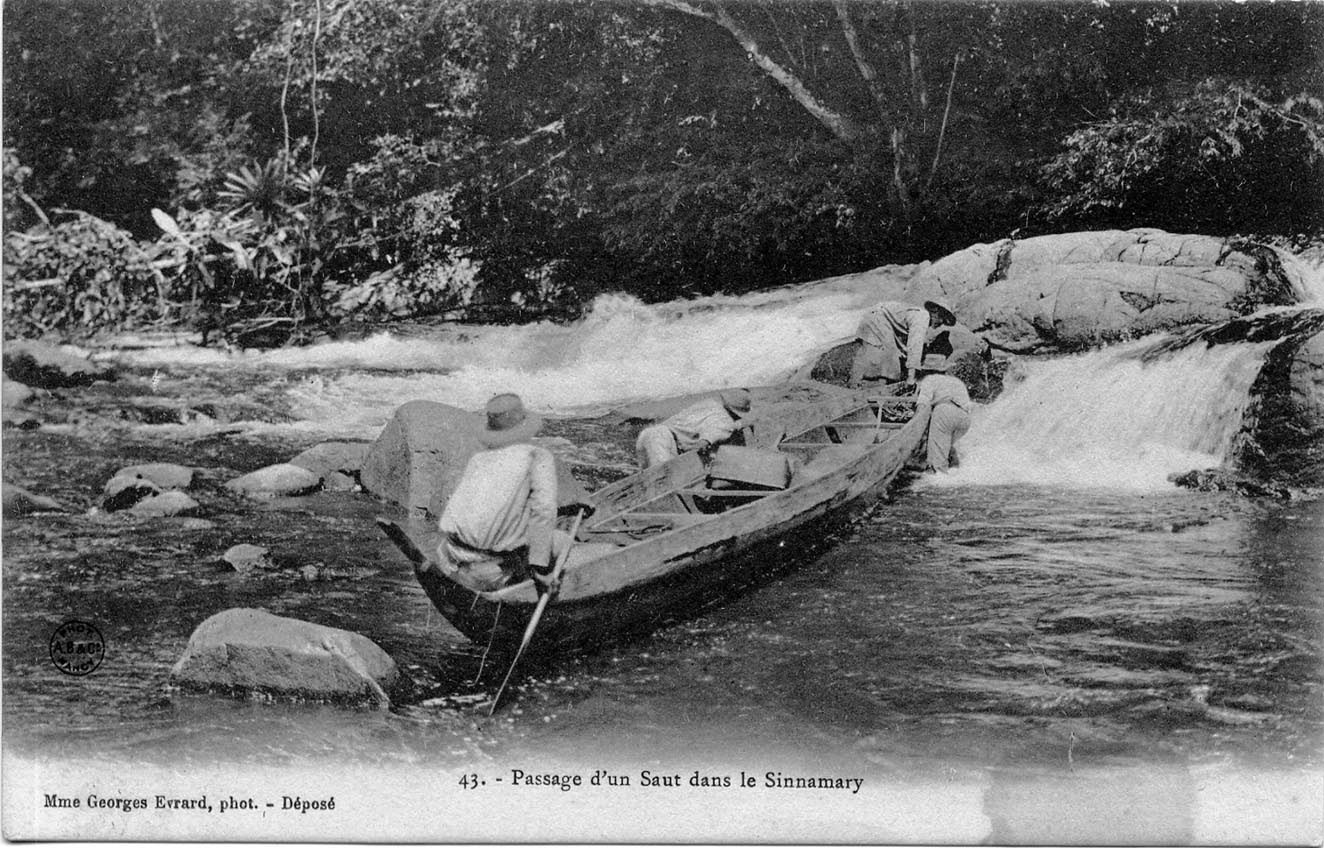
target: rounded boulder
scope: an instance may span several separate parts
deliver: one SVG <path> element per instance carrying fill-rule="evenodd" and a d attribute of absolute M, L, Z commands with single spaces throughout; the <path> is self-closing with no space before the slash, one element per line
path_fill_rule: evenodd
<path fill-rule="evenodd" d="M 224 488 L 255 499 L 295 496 L 311 493 L 321 486 L 321 476 L 305 468 L 286 463 L 282 463 L 263 468 L 227 482 Z"/>
<path fill-rule="evenodd" d="M 1068 233 L 975 245 L 939 260 L 906 284 L 906 299 L 916 302 L 932 297 L 945 297 L 963 323 L 1001 349 L 1025 353 L 1079 350 L 1157 332 L 1228 320 L 1267 306 L 1299 303 L 1308 289 L 1304 266 L 1293 257 L 1249 240 L 1172 233 L 1144 228 Z"/>
<path fill-rule="evenodd" d="M 353 632 L 271 614 L 261 609 L 237 608 L 218 613 L 200 624 L 191 636 L 186 649 L 171 671 L 172 681 L 190 688 L 237 694 L 258 693 L 296 699 L 383 706 L 390 704 L 388 692 L 399 676 L 395 661 L 369 638 Z"/>

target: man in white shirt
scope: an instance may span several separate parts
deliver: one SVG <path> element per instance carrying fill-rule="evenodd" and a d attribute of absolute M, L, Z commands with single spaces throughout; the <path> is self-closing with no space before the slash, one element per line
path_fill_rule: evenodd
<path fill-rule="evenodd" d="M 527 412 L 517 394 L 499 394 L 486 405 L 486 425 L 478 437 L 485 449 L 470 457 L 460 481 L 447 502 L 438 525 L 444 536 L 437 551 L 444 564 L 463 571 L 469 583 L 487 591 L 531 575 L 540 593 L 552 589 L 553 556 L 570 544 L 569 535 L 555 529 L 558 501 L 556 464 L 552 452 L 529 441 L 541 428 L 542 418 Z"/>
<path fill-rule="evenodd" d="M 640 468 L 644 469 L 661 463 L 690 450 L 705 451 L 731 439 L 751 409 L 751 397 L 748 389 L 738 388 L 721 391 L 717 398 L 705 398 L 658 424 L 645 428 L 639 435 L 636 443 L 637 461 Z"/>
<path fill-rule="evenodd" d="M 907 385 L 915 385 L 917 366 L 921 359 L 930 331 L 955 324 L 955 316 L 947 307 L 936 301 L 928 300 L 922 307 L 895 301 L 884 301 L 867 313 L 857 329 L 857 338 L 861 343 L 853 363 L 848 385 L 858 387 L 869 381 L 881 381 L 886 385 L 904 380 Z"/>
<path fill-rule="evenodd" d="M 923 358 L 920 369 L 922 375 L 918 382 L 917 405 L 930 407 L 930 415 L 927 437 L 927 457 L 926 472 L 947 472 L 952 464 L 958 464 L 956 445 L 969 429 L 971 402 L 966 385 L 959 379 L 945 373 L 949 364 L 944 356 L 930 355 Z"/>

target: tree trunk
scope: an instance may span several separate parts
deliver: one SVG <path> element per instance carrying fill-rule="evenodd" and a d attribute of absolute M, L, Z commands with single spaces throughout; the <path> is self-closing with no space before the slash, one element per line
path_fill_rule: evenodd
<path fill-rule="evenodd" d="M 719 4 L 714 4 L 712 11 L 682 0 L 647 0 L 650 4 L 667 8 L 689 15 L 712 21 L 726 30 L 741 46 L 753 62 L 770 77 L 779 84 L 807 111 L 836 137 L 849 144 L 856 142 L 862 135 L 859 127 L 851 119 L 828 106 L 813 94 L 795 74 L 775 61 L 764 52 L 754 37 Z"/>
<path fill-rule="evenodd" d="M 895 123 L 893 112 L 887 97 L 880 84 L 876 70 L 866 57 L 860 47 L 857 33 L 849 15 L 845 0 L 834 0 L 834 6 L 841 22 L 843 33 L 859 74 L 865 81 L 884 125 L 891 125 Z"/>

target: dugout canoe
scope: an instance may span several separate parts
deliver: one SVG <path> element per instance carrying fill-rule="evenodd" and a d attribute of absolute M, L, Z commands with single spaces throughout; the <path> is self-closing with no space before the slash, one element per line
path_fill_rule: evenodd
<path fill-rule="evenodd" d="M 532 651 L 590 648 L 648 631 L 757 583 L 781 544 L 798 529 L 868 495 L 882 493 L 923 441 L 929 412 L 909 399 L 852 400 L 786 410 L 753 424 L 745 439 L 765 461 L 782 457 L 791 472 L 785 488 L 755 486 L 713 476 L 723 468 L 723 448 L 711 459 L 693 451 L 618 481 L 588 496 L 595 512 L 583 520 L 563 572 L 561 590 L 545 610 Z M 438 564 L 436 530 L 406 529 L 389 519 L 378 518 L 380 527 L 412 562 L 418 581 L 438 611 L 458 630 L 475 643 L 513 649 L 518 645 L 538 599 L 530 580 L 487 591 L 466 584 L 463 572 Z"/>

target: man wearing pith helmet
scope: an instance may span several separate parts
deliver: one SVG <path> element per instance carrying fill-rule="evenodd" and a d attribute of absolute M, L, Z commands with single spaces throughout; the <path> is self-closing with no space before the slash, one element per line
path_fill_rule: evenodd
<path fill-rule="evenodd" d="M 487 590 L 532 575 L 540 593 L 552 589 L 553 555 L 569 545 L 569 535 L 555 529 L 558 501 L 556 464 L 552 452 L 529 441 L 542 427 L 541 417 L 526 411 L 518 394 L 498 394 L 486 404 L 486 422 L 477 436 L 484 449 L 470 457 L 460 481 L 447 502 L 438 525 L 444 537 L 437 551 L 444 565 L 461 570 L 471 584 Z"/>
<path fill-rule="evenodd" d="M 853 363 L 849 383 L 853 388 L 866 385 L 868 381 L 880 381 L 885 385 L 905 380 L 906 385 L 914 385 L 930 331 L 946 326 L 954 326 L 956 319 L 951 310 L 936 300 L 927 300 L 922 307 L 901 302 L 884 301 L 868 312 L 858 326 L 856 336 L 860 346 Z"/>
<path fill-rule="evenodd" d="M 662 463 L 682 453 L 693 450 L 705 451 L 730 440 L 750 411 L 752 405 L 750 392 L 743 388 L 734 388 L 721 391 L 716 398 L 706 397 L 660 423 L 646 428 L 640 432 L 636 442 L 637 461 L 641 469 Z"/>

